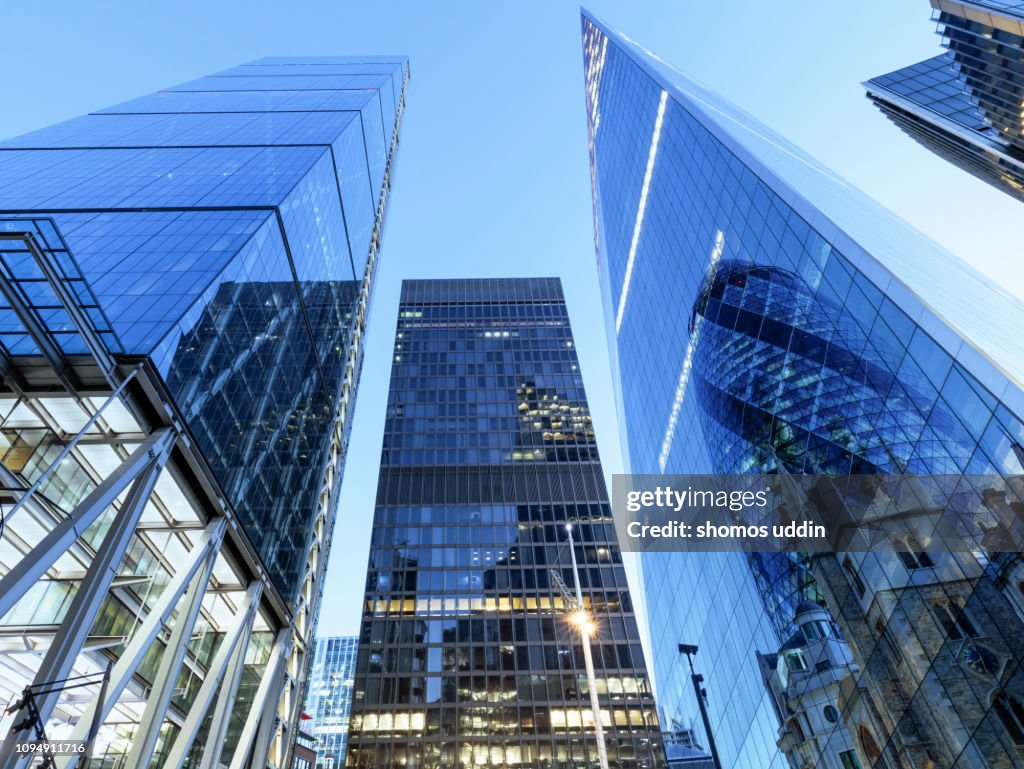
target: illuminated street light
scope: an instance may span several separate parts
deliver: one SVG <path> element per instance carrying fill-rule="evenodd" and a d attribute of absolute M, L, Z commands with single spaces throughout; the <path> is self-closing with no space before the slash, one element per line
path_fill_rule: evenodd
<path fill-rule="evenodd" d="M 568 522 L 565 527 L 568 535 L 568 547 L 571 555 L 575 592 L 575 596 L 565 584 L 558 570 L 551 569 L 552 578 L 562 594 L 564 607 L 572 612 L 568 617 L 569 622 L 579 629 L 584 656 L 591 703 L 591 710 L 597 745 L 600 769 L 609 769 L 606 743 L 603 724 L 601 718 L 590 640 L 596 633 L 597 626 L 594 620 L 584 607 L 582 592 L 572 535 L 573 526 Z"/>

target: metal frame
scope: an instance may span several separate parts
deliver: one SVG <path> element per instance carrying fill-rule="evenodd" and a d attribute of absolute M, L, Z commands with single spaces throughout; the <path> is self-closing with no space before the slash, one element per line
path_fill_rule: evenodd
<path fill-rule="evenodd" d="M 236 659 L 235 668 L 239 668 L 244 657 L 245 642 L 249 637 L 262 590 L 262 584 L 254 581 L 247 590 L 245 601 L 217 652 L 195 700 L 190 707 L 188 715 L 175 740 L 170 753 L 164 764 L 165 769 L 180 769 L 195 741 L 215 694 L 228 674 L 231 660 Z M 229 714 L 237 685 L 237 669 L 230 672 L 234 684 L 225 686 L 227 697 L 227 710 Z M 130 760 L 127 765 L 129 769 L 146 769 L 149 765 L 151 755 L 143 755 L 139 764 L 133 764 Z M 214 752 L 218 754 L 223 745 L 217 745 Z M 202 766 L 208 766 L 205 754 Z"/>
<path fill-rule="evenodd" d="M 116 471 L 93 479 L 98 486 L 64 519 L 39 492 L 45 478 L 15 494 L 18 512 L 48 532 L 36 546 L 18 545 L 22 557 L 0 581 L 0 617 L 9 612 L 39 579 L 52 574 L 61 555 L 72 554 L 83 566 L 86 575 L 60 573 L 59 580 L 81 579 L 82 593 L 65 624 L 50 628 L 52 666 L 71 667 L 87 647 L 90 662 L 115 660 L 104 705 L 71 710 L 75 738 L 84 735 L 92 718 L 107 719 L 129 691 L 140 701 L 139 691 L 148 688 L 139 721 L 127 753 L 127 767 L 147 767 L 166 722 L 180 728 L 165 766 L 178 769 L 192 749 L 205 717 L 213 707 L 216 721 L 199 758 L 202 769 L 217 765 L 255 622 L 277 635 L 231 762 L 231 769 L 284 769 L 290 762 L 305 683 L 333 528 L 353 392 L 361 363 L 361 342 L 368 310 L 409 75 L 406 64 L 365 270 L 353 322 L 353 337 L 336 406 L 337 416 L 319 503 L 307 545 L 307 569 L 297 595 L 282 596 L 273 585 L 210 468 L 189 435 L 187 427 L 161 377 L 147 360 L 123 358 L 104 343 L 112 329 L 93 325 L 68 282 L 82 278 L 70 254 L 56 255 L 49 250 L 67 251 L 53 222 L 28 219 L 14 232 L 0 232 L 0 241 L 21 240 L 85 343 L 89 355 L 69 355 L 24 292 L 0 248 L 0 291 L 40 352 L 33 360 L 12 356 L 0 346 L 0 381 L 19 397 L 69 395 L 88 411 L 89 422 L 65 445 L 57 461 L 81 459 L 91 446 L 111 445 L 122 459 Z M 176 538 L 189 555 L 181 564 L 155 553 L 160 568 L 174 576 L 153 604 L 130 589 L 136 575 L 116 573 L 128 548 L 138 540 L 151 549 L 162 531 Z M 166 508 L 162 511 L 166 524 L 139 523 L 163 467 L 197 501 L 196 514 L 181 527 Z M 138 619 L 127 639 L 86 637 L 102 601 L 118 591 Z M 213 603 L 222 608 L 217 628 L 228 633 L 207 669 L 186 650 L 201 617 Z M 116 400 L 123 404 L 143 429 L 129 437 L 93 430 L 101 412 Z M 131 491 L 95 554 L 80 537 L 130 487 Z M 203 680 L 195 702 L 183 713 L 171 704 L 178 675 L 186 668 Z M 248 585 L 240 606 L 217 595 L 224 582 L 213 577 L 218 564 L 227 564 L 239 582 L 226 582 L 232 593 Z M 147 681 L 138 674 L 141 662 L 160 635 L 168 637 L 156 671 Z M 79 756 L 59 758 L 59 769 L 76 769 Z M 18 769 L 19 762 L 0 759 L 0 769 Z M 84 399 L 106 398 L 100 410 Z M 117 444 L 134 448 L 128 456 Z"/>
<path fill-rule="evenodd" d="M 216 555 L 226 528 L 226 518 L 215 518 L 207 527 L 190 556 L 190 560 L 179 569 L 144 622 L 136 631 L 131 641 L 119 658 L 111 673 L 108 698 L 104 703 L 101 721 L 109 714 L 113 704 L 127 686 L 149 648 L 186 591 L 193 585 L 192 595 L 203 595 L 203 590 L 197 587 L 208 583 Z M 189 636 L 198 615 L 199 601 L 191 601 L 180 613 L 176 628 L 189 627 Z M 95 713 L 95 703 L 91 703 L 68 740 L 76 741 L 84 738 Z M 74 769 L 78 762 L 78 756 L 72 755 L 58 761 L 58 769 Z M 173 645 L 169 644 L 164 656 L 171 659 Z"/>
<path fill-rule="evenodd" d="M 255 622 L 277 632 L 278 638 L 260 685 L 261 697 L 275 703 L 274 687 L 290 688 L 283 661 L 294 644 L 293 615 L 268 579 L 203 457 L 197 452 L 158 374 L 145 363 L 117 362 L 72 295 L 55 260 L 29 229 L 44 230 L 28 219 L 25 232 L 0 232 L 0 240 L 22 240 L 86 343 L 90 355 L 64 355 L 36 309 L 28 305 L 6 264 L 0 265 L 0 290 L 41 353 L 35 358 L 15 358 L 0 349 L 0 377 L 11 391 L 46 423 L 47 406 L 33 405 L 39 398 L 65 397 L 82 408 L 85 422 L 33 484 L 19 491 L 20 476 L 4 471 L 6 492 L 18 498 L 13 510 L 31 518 L 29 531 L 44 531 L 38 541 L 18 539 L 20 554 L 0 580 L 0 617 L 10 612 L 40 580 L 54 574 L 78 582 L 78 590 L 61 624 L 15 628 L 21 637 L 42 635 L 45 653 L 41 664 L 8 661 L 10 669 L 26 671 L 36 683 L 65 677 L 85 655 L 109 671 L 104 702 L 87 704 L 67 740 L 91 740 L 93 727 L 110 716 L 129 687 L 151 686 L 127 764 L 147 767 L 163 725 L 168 721 L 181 726 L 171 758 L 184 760 L 209 709 L 214 706 L 219 722 L 201 761 L 209 768 L 218 762 Z M 150 583 L 144 575 L 117 572 L 137 533 L 186 541 L 187 558 L 174 562 L 156 558 L 171 577 L 151 606 L 143 593 L 131 594 L 126 606 L 140 616 L 129 635 L 101 638 L 88 635 L 107 596 Z M 64 461 L 84 462 L 90 446 L 109 446 L 121 459 L 114 471 L 89 471 L 97 485 L 66 515 L 45 498 L 46 483 Z M 140 523 L 147 506 L 160 512 L 149 503 L 165 466 L 200 518 L 176 526 L 176 513 L 164 524 Z M 226 638 L 206 671 L 186 653 L 201 614 L 206 613 L 204 597 L 228 616 Z M 256 704 L 250 710 L 237 754 L 250 758 L 250 765 L 263 768 L 269 740 L 257 740 L 279 726 L 278 714 Z M 176 681 L 184 668 L 203 678 L 196 704 L 185 714 L 170 705 Z M 141 432 L 108 436 L 100 420 L 117 400 L 142 427 Z M 241 589 L 211 581 L 218 563 L 231 568 L 248 587 L 240 606 L 216 597 Z M 150 683 L 139 678 L 139 666 L 160 636 L 168 638 L 158 668 Z M 94 552 L 82 537 L 118 500 L 123 499 Z M 34 700 L 43 725 L 60 700 L 60 691 L 47 691 Z M 0 745 L 0 769 L 18 769 L 26 763 Z M 85 565 L 83 572 L 57 570 L 57 563 L 71 554 Z M 56 757 L 59 769 L 76 769 L 81 755 Z M 7 744 L 23 734 L 8 733 Z M 264 745 L 262 753 L 252 751 L 253 745 Z M 69 434 L 57 430 L 57 442 Z"/>

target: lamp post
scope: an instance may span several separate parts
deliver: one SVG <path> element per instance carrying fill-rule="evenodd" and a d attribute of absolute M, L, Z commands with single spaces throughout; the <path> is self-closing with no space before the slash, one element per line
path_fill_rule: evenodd
<path fill-rule="evenodd" d="M 568 589 L 557 570 L 550 570 L 553 580 L 562 593 L 565 606 L 573 612 L 568 618 L 579 629 L 583 648 L 596 740 L 600 769 L 609 769 L 607 750 L 603 725 L 601 718 L 590 640 L 596 629 L 596 624 L 593 619 L 586 611 L 584 606 L 581 586 L 572 535 L 572 524 L 567 522 L 568 545 L 571 557 L 575 590 L 575 597 Z"/>
<path fill-rule="evenodd" d="M 679 643 L 678 648 L 679 652 L 686 655 L 689 663 L 692 681 L 707 738 L 712 759 L 716 769 L 721 769 L 721 765 L 713 735 L 708 714 L 706 708 L 706 691 L 701 685 L 704 679 L 702 675 L 694 673 L 692 658 L 698 651 L 698 646 Z"/>

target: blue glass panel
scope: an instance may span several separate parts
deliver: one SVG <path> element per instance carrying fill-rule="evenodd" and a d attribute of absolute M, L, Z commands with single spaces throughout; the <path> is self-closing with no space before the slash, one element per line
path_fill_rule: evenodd
<path fill-rule="evenodd" d="M 1024 314 L 1021 304 L 734 106 L 681 75 L 657 57 L 585 15 L 582 25 L 601 281 L 629 468 L 644 473 L 936 473 L 991 472 L 1020 465 Z M 661 706 L 669 719 L 688 724 L 699 711 L 677 644 L 697 643 L 715 737 L 724 768 L 787 767 L 787 755 L 810 766 L 828 764 L 819 748 L 800 753 L 779 739 L 793 723 L 776 717 L 796 712 L 806 677 L 787 690 L 771 684 L 784 651 L 807 645 L 796 620 L 802 610 L 828 608 L 848 659 L 858 658 L 848 683 L 860 692 L 829 739 L 862 753 L 861 765 L 897 765 L 911 745 L 929 745 L 927 760 L 950 766 L 969 754 L 982 766 L 1008 765 L 995 735 L 1005 735 L 998 709 L 976 684 L 945 664 L 967 635 L 982 637 L 1015 665 L 1024 657 L 1024 604 L 997 579 L 1020 554 L 934 555 L 934 562 L 901 561 L 880 542 L 879 551 L 842 561 L 834 554 L 644 554 L 642 562 Z M 983 627 L 970 632 L 933 621 L 936 599 L 970 612 Z M 912 663 L 893 659 L 901 648 Z"/>
<path fill-rule="evenodd" d="M 350 124 L 333 147 L 338 181 L 341 189 L 350 250 L 356 275 L 361 276 L 365 268 L 374 222 L 376 203 L 368 172 L 366 150 L 363 135 L 362 120 Z"/>
<path fill-rule="evenodd" d="M 276 91 L 209 92 L 184 92 L 162 91 L 99 111 L 95 114 L 168 113 L 191 112 L 252 112 L 330 110 L 345 111 L 362 109 L 372 95 L 373 91 L 298 91 L 280 90 Z"/>
<path fill-rule="evenodd" d="M 345 112 L 229 113 L 173 113 L 111 115 L 105 114 L 87 115 L 2 142 L 0 148 L 127 147 L 204 147 L 230 145 L 270 146 L 274 145 L 329 144 L 337 138 L 348 123 L 358 118 L 358 111 Z"/>
<path fill-rule="evenodd" d="M 246 77 L 242 76 L 222 77 L 205 77 L 167 89 L 172 92 L 181 91 L 244 91 L 251 90 L 264 91 L 341 90 L 378 89 L 389 80 L 388 75 L 294 75 L 283 76 Z"/>

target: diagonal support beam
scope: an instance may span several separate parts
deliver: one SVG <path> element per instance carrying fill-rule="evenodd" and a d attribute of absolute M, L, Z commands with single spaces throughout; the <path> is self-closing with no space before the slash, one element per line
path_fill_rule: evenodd
<path fill-rule="evenodd" d="M 25 241 L 40 271 L 49 283 L 93 357 L 110 382 L 116 368 L 116 364 L 107 346 L 97 332 L 86 311 L 81 305 L 81 301 L 68 286 L 51 252 L 44 248 L 34 234 L 28 232 Z"/>
<path fill-rule="evenodd" d="M 127 488 L 161 456 L 170 449 L 176 436 L 171 430 L 164 428 L 155 432 L 134 450 L 111 475 L 79 503 L 69 516 L 54 527 L 0 582 L 0 617 L 4 616 L 46 572 Z"/>
<path fill-rule="evenodd" d="M 160 631 L 168 622 L 172 613 L 198 573 L 202 574 L 198 582 L 200 595 L 204 593 L 226 529 L 226 518 L 220 517 L 211 521 L 199 536 L 189 555 L 187 563 L 181 565 L 144 621 L 139 627 L 113 667 L 108 688 L 108 695 L 98 716 L 96 712 L 96 701 L 91 702 L 85 710 L 68 739 L 73 742 L 85 739 L 94 720 L 104 721 L 131 680 Z M 56 758 L 57 769 L 74 769 L 80 758 L 79 753 Z M 181 609 L 180 617 L 187 616 L 187 609 Z M 177 677 L 177 668 L 173 672 Z"/>
<path fill-rule="evenodd" d="M 192 638 L 216 559 L 216 552 L 210 552 L 203 568 L 191 581 L 183 605 L 179 607 L 178 617 L 159 664 L 140 724 L 135 734 L 124 766 L 146 769 L 150 764 L 170 702 L 172 698 L 189 643 Z"/>
<path fill-rule="evenodd" d="M 285 665 L 293 643 L 293 636 L 290 628 L 285 628 L 279 631 L 276 638 L 249 713 L 241 731 L 229 769 L 245 769 L 247 759 L 252 752 L 252 760 L 247 766 L 263 768 L 266 764 L 266 755 L 269 745 L 269 738 L 262 740 L 257 739 L 258 732 L 266 732 L 268 736 L 272 730 L 263 728 L 268 723 L 272 725 L 276 717 L 277 699 L 272 695 L 280 689 L 285 670 Z"/>
<path fill-rule="evenodd" d="M 103 404 L 96 410 L 73 438 L 65 446 L 59 454 L 29 488 L 25 491 L 5 517 L 8 522 L 36 493 L 43 484 L 85 436 L 109 406 L 114 402 L 120 400 L 121 394 L 140 369 L 137 367 L 132 370 L 109 396 Z"/>
<path fill-rule="evenodd" d="M 35 698 L 36 722 L 45 725 L 56 707 L 61 695 L 61 687 L 47 685 L 68 678 L 83 647 L 130 543 L 136 526 L 143 513 L 172 446 L 171 440 L 164 440 L 160 450 L 137 474 L 123 503 L 115 515 L 77 591 L 69 609 L 33 680 L 32 688 L 42 690 Z M 30 757 L 19 755 L 13 749 L 16 742 L 25 736 L 20 732 L 10 732 L 0 748 L 0 769 L 14 769 L 27 763 Z"/>
<path fill-rule="evenodd" d="M 167 759 L 164 764 L 164 769 L 181 769 L 194 743 L 201 726 L 206 717 L 215 694 L 222 683 L 228 671 L 228 664 L 239 645 L 247 646 L 256 615 L 262 590 L 262 583 L 254 581 L 249 586 L 233 622 L 227 631 L 226 635 L 213 660 L 201 687 L 175 740 Z"/>
<path fill-rule="evenodd" d="M 247 631 L 237 644 L 228 662 L 227 670 L 215 703 L 209 732 L 206 734 L 197 769 L 216 769 L 220 764 L 219 759 L 224 747 L 224 741 L 240 683 L 252 628 L 252 619 L 247 625 Z"/>
<path fill-rule="evenodd" d="M 0 269 L 0 295 L 10 307 L 60 382 L 69 392 L 73 393 L 81 389 L 81 381 L 48 331 L 43 324 L 36 310 L 27 304 L 22 294 L 12 281 L 5 269 Z M 27 233 L 21 238 L 28 246 L 29 238 Z"/>

